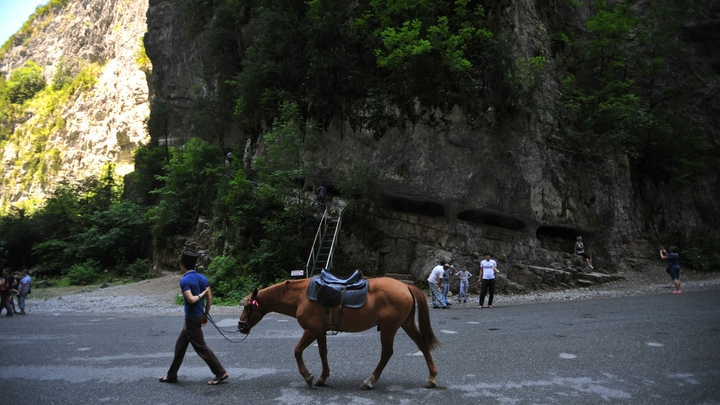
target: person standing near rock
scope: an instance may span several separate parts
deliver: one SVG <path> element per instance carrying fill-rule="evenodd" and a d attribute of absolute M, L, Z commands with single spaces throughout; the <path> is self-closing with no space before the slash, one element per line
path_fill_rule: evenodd
<path fill-rule="evenodd" d="M 21 274 L 22 277 L 19 283 L 17 292 L 18 300 L 18 306 L 20 310 L 20 315 L 25 315 L 26 299 L 31 290 L 31 278 L 28 274 L 27 270 L 23 270 Z"/>
<path fill-rule="evenodd" d="M 673 294 L 681 294 L 681 283 L 679 274 L 680 270 L 678 248 L 675 246 L 671 246 L 669 254 L 662 246 L 660 249 L 660 257 L 667 262 L 667 267 L 666 271 L 670 274 L 673 284 L 675 288 Z"/>
<path fill-rule="evenodd" d="M 430 274 L 429 278 L 427 279 L 431 293 L 432 298 L 432 302 L 433 308 L 440 308 L 447 309 L 447 303 L 444 299 L 442 292 L 444 287 L 443 282 L 444 267 L 447 265 L 444 260 L 439 262 L 439 265 L 434 267 Z"/>
<path fill-rule="evenodd" d="M 457 272 L 456 275 L 460 280 L 460 287 L 458 297 L 458 303 L 467 303 L 468 294 L 469 286 L 469 280 L 472 276 L 465 265 L 461 266 L 461 271 Z"/>
<path fill-rule="evenodd" d="M 442 293 L 444 301 L 448 307 L 452 304 L 448 299 L 450 284 L 455 268 L 449 264 L 445 264 L 443 268 L 443 272 L 442 281 L 443 284 L 442 289 Z"/>
<path fill-rule="evenodd" d="M 322 185 L 320 185 L 317 190 L 317 195 L 315 201 L 320 209 L 320 210 L 324 211 L 326 208 L 326 196 L 327 190 L 325 189 L 327 188 Z"/>
<path fill-rule="evenodd" d="M 484 253 L 485 259 L 480 263 L 481 271 L 478 282 L 481 284 L 481 289 L 478 309 L 482 309 L 484 304 L 485 296 L 489 291 L 488 308 L 492 308 L 493 298 L 494 300 L 495 284 L 495 275 L 499 273 L 496 261 L 491 259 L 490 253 Z"/>
<path fill-rule="evenodd" d="M 584 257 L 590 269 L 594 269 L 591 258 L 585 251 L 583 240 L 581 236 L 576 237 L 576 242 L 574 246 L 574 254 L 577 255 Z"/>
<path fill-rule="evenodd" d="M 207 324 L 209 312 L 212 305 L 212 296 L 208 280 L 204 275 L 196 272 L 195 268 L 199 255 L 194 250 L 184 250 L 180 259 L 180 267 L 184 274 L 179 283 L 184 299 L 185 322 L 182 330 L 176 342 L 173 361 L 166 375 L 159 378 L 159 382 L 174 383 L 178 382 L 177 373 L 184 359 L 188 344 L 192 344 L 196 352 L 208 365 L 215 378 L 207 383 L 211 385 L 217 385 L 228 378 L 228 374 L 214 353 L 205 343 L 203 333 L 201 328 Z M 207 297 L 207 302 L 204 306 L 204 298 Z"/>

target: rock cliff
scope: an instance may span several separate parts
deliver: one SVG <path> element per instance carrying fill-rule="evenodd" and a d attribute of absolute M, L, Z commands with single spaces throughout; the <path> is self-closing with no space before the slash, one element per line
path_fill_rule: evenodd
<path fill-rule="evenodd" d="M 546 57 L 550 64 L 540 77 L 532 111 L 501 116 L 492 108 L 471 113 L 456 105 L 443 109 L 416 104 L 413 120 L 385 111 L 392 120 L 380 130 L 375 126 L 357 125 L 340 115 L 318 136 L 320 146 L 304 157 L 318 169 L 306 180 L 306 191 L 324 183 L 338 202 L 336 182 L 355 163 L 374 169 L 379 187 L 366 216 L 371 232 L 361 231 L 350 221 L 344 226 L 336 266 L 340 273 L 359 267 L 367 274 L 406 273 L 422 283 L 436 261 L 446 259 L 474 270 L 480 253 L 491 252 L 503 271 L 500 287 L 511 292 L 538 287 L 550 280 L 566 285 L 581 285 L 604 277 L 588 271 L 583 262 L 571 254 L 576 236 L 582 235 L 599 271 L 613 274 L 637 261 L 655 258 L 657 244 L 680 244 L 720 225 L 720 178 L 712 171 L 689 188 L 677 180 L 657 179 L 637 173 L 623 153 L 587 157 L 556 143 L 561 78 L 551 56 L 551 25 L 559 18 L 581 32 L 590 3 L 508 1 L 490 17 L 519 58 Z M 116 162 L 120 175 L 132 170 L 132 150 L 148 139 L 144 121 L 150 112 L 148 95 L 153 94 L 152 116 L 162 127 L 160 143 L 182 144 L 191 136 L 203 136 L 223 148 L 245 149 L 245 163 L 263 150 L 261 137 L 238 130 L 231 117 L 214 115 L 213 103 L 228 103 L 218 71 L 240 71 L 243 56 L 258 31 L 258 23 L 248 17 L 235 32 L 212 31 L 212 22 L 196 27 L 187 22 L 185 6 L 202 2 L 163 0 L 69 0 L 65 8 L 35 21 L 33 35 L 17 39 L 2 60 L 1 70 L 6 76 L 30 59 L 43 67 L 46 80 L 50 82 L 63 61 L 98 66 L 97 80 L 90 91 L 78 91 L 60 111 L 61 121 L 41 143 L 26 139 L 31 127 L 39 125 L 40 107 L 32 107 L 3 148 L 2 168 L 5 179 L 0 190 L 4 205 L 48 193 L 57 180 L 79 178 L 96 173 L 107 162 Z M 684 107 L 685 117 L 705 129 L 716 151 L 720 142 L 720 96 L 716 54 L 720 11 L 712 2 L 692 1 L 698 16 L 680 31 L 685 45 L 667 67 L 689 66 L 697 81 L 704 83 Z M 24 187 L 21 180 L 32 168 L 21 158 L 39 147 L 56 159 L 42 179 Z M 208 49 L 203 39 L 213 35 L 224 35 L 223 48 Z M 137 62 L 144 43 L 153 68 Z M 641 13 L 649 2 L 637 1 L 633 4 Z"/>
<path fill-rule="evenodd" d="M 147 27 L 146 22 L 147 0 L 68 0 L 64 7 L 57 7 L 32 21 L 31 30 L 18 33 L 0 63 L 0 72 L 8 78 L 13 71 L 32 61 L 42 67 L 46 82 L 51 85 L 58 69 L 66 68 L 72 76 L 85 67 L 91 76 L 86 81 L 92 85 L 75 91 L 66 102 L 56 105 L 46 97 L 42 102 L 30 105 L 25 115 L 15 123 L 11 137 L 3 143 L 0 167 L 4 179 L 0 191 L 4 209 L 10 204 L 19 205 L 28 200 L 40 200 L 53 190 L 58 181 L 71 181 L 98 174 L 109 163 L 115 163 L 117 174 L 122 175 L 133 170 L 133 151 L 150 139 L 144 124 L 149 114 L 147 75 L 151 73 L 151 66 L 138 61 L 144 51 L 142 39 Z M 40 133 L 36 130 L 42 127 L 46 129 Z"/>
<path fill-rule="evenodd" d="M 634 172 L 626 156 L 617 154 L 588 159 L 552 143 L 557 124 L 554 112 L 558 103 L 560 78 L 552 65 L 543 75 L 535 111 L 500 120 L 492 107 L 482 114 L 469 114 L 457 106 L 444 110 L 417 105 L 415 113 L 420 119 L 411 122 L 396 116 L 399 125 L 390 125 L 379 135 L 374 128 L 353 126 L 340 116 L 321 136 L 322 147 L 305 157 L 318 165 L 316 174 L 305 182 L 308 191 L 323 183 L 332 193 L 338 176 L 358 161 L 377 170 L 380 188 L 371 212 L 372 237 L 368 238 L 347 225 L 340 246 L 339 272 L 361 267 L 367 274 L 409 273 L 422 283 L 435 262 L 443 258 L 475 270 L 478 252 L 491 251 L 504 270 L 502 288 L 517 291 L 535 287 L 545 278 L 538 269 L 555 269 L 570 274 L 561 282 L 583 285 L 584 263 L 571 254 L 576 236 L 582 235 L 601 272 L 614 273 L 628 266 L 628 260 L 655 258 L 657 243 L 677 244 L 690 239 L 703 229 L 720 226 L 720 180 L 715 173 L 708 173 L 701 186 L 690 189 L 681 184 L 643 177 Z M 200 83 L 206 97 L 212 98 L 212 82 L 200 76 L 204 59 L 199 51 L 202 32 L 190 36 L 177 34 L 185 31 L 180 13 L 166 0 L 150 0 L 146 45 L 155 69 L 152 86 L 169 111 L 168 138 L 182 140 L 188 135 L 182 127 L 186 107 L 195 96 L 191 87 Z M 720 141 L 718 75 L 711 49 L 717 44 L 718 9 L 709 3 L 691 2 L 700 9 L 699 18 L 683 29 L 683 40 L 688 46 L 671 62 L 670 69 L 688 63 L 705 84 L 704 93 L 691 95 L 695 104 L 686 106 L 687 116 L 699 123 L 708 132 L 716 149 Z M 589 2 L 571 8 L 562 2 L 542 2 L 547 7 L 541 12 L 539 2 L 511 1 L 495 19 L 503 22 L 501 30 L 520 58 L 548 53 L 550 19 L 561 19 L 581 30 Z M 246 145 L 246 162 L 261 148 L 256 137 L 227 130 L 218 142 L 222 145 Z M 239 54 L 250 44 L 254 25 L 249 21 L 236 43 Z M 639 11 L 648 5 L 643 2 L 635 2 Z M 238 59 L 229 62 L 240 66 Z"/>

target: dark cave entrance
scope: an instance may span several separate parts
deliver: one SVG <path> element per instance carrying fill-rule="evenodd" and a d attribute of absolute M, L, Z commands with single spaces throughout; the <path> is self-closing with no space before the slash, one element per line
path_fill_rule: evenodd
<path fill-rule="evenodd" d="M 458 214 L 457 218 L 463 221 L 481 225 L 487 225 L 501 228 L 513 231 L 518 231 L 524 229 L 526 226 L 525 222 L 514 217 L 497 214 L 481 210 L 467 210 Z"/>
<path fill-rule="evenodd" d="M 391 196 L 383 196 L 382 204 L 383 208 L 393 211 L 398 212 L 434 217 L 445 217 L 445 209 L 443 205 L 434 202 L 414 200 L 402 197 Z"/>
<path fill-rule="evenodd" d="M 540 243 L 541 247 L 548 250 L 572 253 L 574 249 L 574 244 L 578 236 L 582 236 L 586 245 L 591 236 L 591 232 L 582 230 L 575 228 L 556 226 L 540 226 L 536 231 L 536 237 Z"/>

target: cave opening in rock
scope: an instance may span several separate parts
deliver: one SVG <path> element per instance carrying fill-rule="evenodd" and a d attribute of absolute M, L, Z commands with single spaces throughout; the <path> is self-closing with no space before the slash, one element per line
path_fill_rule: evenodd
<path fill-rule="evenodd" d="M 573 252 L 574 246 L 577 236 L 582 236 L 587 243 L 588 238 L 592 236 L 590 232 L 568 227 L 556 226 L 540 226 L 536 231 L 536 237 L 542 248 L 553 251 L 560 251 L 569 253 Z"/>
<path fill-rule="evenodd" d="M 481 210 L 467 210 L 458 214 L 457 218 L 464 221 L 482 225 L 487 225 L 501 228 L 514 231 L 518 231 L 524 229 L 526 226 L 525 222 L 519 219 L 510 216 L 502 215 Z"/>
<path fill-rule="evenodd" d="M 392 211 L 434 217 L 445 217 L 445 209 L 441 204 L 433 202 L 414 200 L 402 197 L 392 196 L 383 196 L 383 207 Z"/>
<path fill-rule="evenodd" d="M 577 229 L 573 228 L 564 227 L 556 226 L 540 226 L 536 232 L 536 236 L 538 239 L 547 238 L 560 238 L 574 242 L 577 236 L 581 236 L 588 237 L 587 233 Z"/>

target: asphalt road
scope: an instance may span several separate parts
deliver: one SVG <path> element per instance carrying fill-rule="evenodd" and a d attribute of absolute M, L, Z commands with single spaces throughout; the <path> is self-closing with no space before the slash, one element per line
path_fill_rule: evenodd
<path fill-rule="evenodd" d="M 176 384 L 159 384 L 156 377 L 164 375 L 171 361 L 174 342 L 181 327 L 181 308 L 177 317 L 29 316 L 0 319 L 0 402 L 4 404 L 92 404 L 115 403 L 142 404 L 330 404 L 356 405 L 403 404 L 720 404 L 720 290 L 649 296 L 507 306 L 478 310 L 474 307 L 431 311 L 434 330 L 444 346 L 434 353 L 439 370 L 437 389 L 422 388 L 428 374 L 425 362 L 412 342 L 401 330 L 396 338 L 394 355 L 373 391 L 362 391 L 358 387 L 376 365 L 380 350 L 378 332 L 372 330 L 357 334 L 341 334 L 328 338 L 331 373 L 328 387 L 307 387 L 299 375 L 292 352 L 302 332 L 294 319 L 271 313 L 240 343 L 228 343 L 211 325 L 205 328 L 206 339 L 231 375 L 226 384 L 210 387 L 205 384 L 213 375 L 190 348 Z M 316 376 L 321 370 L 315 345 L 305 351 L 306 364 Z M 228 329 L 235 329 L 236 317 L 219 316 L 216 320 Z"/>

